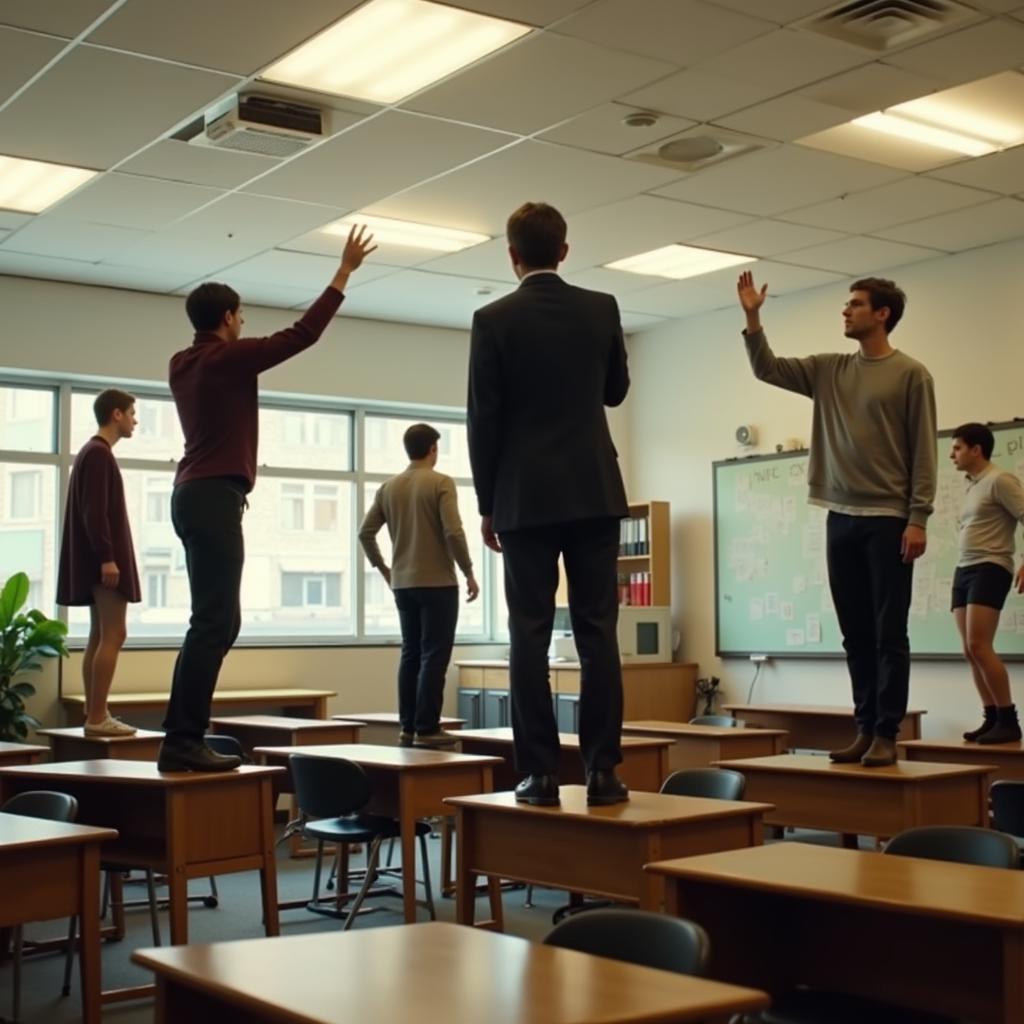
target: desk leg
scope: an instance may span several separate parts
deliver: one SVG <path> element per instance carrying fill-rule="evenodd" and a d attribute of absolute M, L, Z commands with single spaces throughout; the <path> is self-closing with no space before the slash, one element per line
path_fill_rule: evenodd
<path fill-rule="evenodd" d="M 260 879 L 264 927 L 266 936 L 276 936 L 280 935 L 279 924 L 279 917 L 273 820 L 274 798 L 272 781 L 268 779 L 260 779 L 260 811 L 261 819 L 260 840 L 262 859 Z"/>
<path fill-rule="evenodd" d="M 99 844 L 88 844 L 83 846 L 79 860 L 79 877 L 80 895 L 78 911 L 80 934 L 80 968 L 83 1024 L 100 1024 L 102 1012 L 101 1007 L 99 892 Z"/>
<path fill-rule="evenodd" d="M 1002 970 L 1003 997 L 1001 1001 L 1002 1011 L 1002 1024 L 1021 1021 L 1024 1010 L 1024 939 L 1018 930 L 1003 929 Z"/>
<path fill-rule="evenodd" d="M 414 782 L 410 773 L 402 772 L 399 779 L 399 818 L 402 865 L 403 910 L 405 923 L 416 923 L 416 841 L 415 832 L 416 820 L 413 814 L 413 790 Z"/>
<path fill-rule="evenodd" d="M 181 788 L 175 787 L 167 796 L 165 813 L 167 857 L 168 911 L 171 945 L 183 945 L 188 943 L 188 899 L 187 848 L 189 823 L 186 811 L 185 794 Z"/>
<path fill-rule="evenodd" d="M 470 816 L 466 814 L 463 808 L 458 808 L 456 820 L 457 867 L 456 872 L 456 921 L 464 925 L 473 926 L 475 919 L 475 878 L 470 868 L 467 853 L 471 837 L 468 833 L 471 828 L 475 827 Z M 497 898 L 501 898 L 500 889 Z"/>

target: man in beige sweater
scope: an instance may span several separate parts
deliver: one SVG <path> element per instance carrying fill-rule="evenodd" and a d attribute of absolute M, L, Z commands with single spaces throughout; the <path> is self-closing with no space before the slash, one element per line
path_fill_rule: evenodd
<path fill-rule="evenodd" d="M 412 425 L 402 438 L 410 463 L 407 469 L 380 486 L 360 528 L 359 538 L 370 563 L 382 574 L 394 593 L 402 634 L 402 650 L 398 673 L 398 695 L 402 745 L 446 743 L 451 741 L 439 728 L 446 672 L 453 647 L 458 615 L 459 592 L 454 566 L 456 562 L 466 578 L 467 601 L 475 601 L 479 592 L 458 509 L 456 487 L 451 478 L 435 471 L 440 434 L 429 424 Z M 388 567 L 375 538 L 378 532 L 386 524 L 393 546 L 392 566 Z"/>

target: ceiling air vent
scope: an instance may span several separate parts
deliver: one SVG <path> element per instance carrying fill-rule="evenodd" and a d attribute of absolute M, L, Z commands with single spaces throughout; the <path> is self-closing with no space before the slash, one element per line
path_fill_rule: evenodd
<path fill-rule="evenodd" d="M 798 23 L 799 28 L 877 52 L 884 52 L 929 38 L 979 19 L 977 11 L 953 0 L 853 0 Z"/>
<path fill-rule="evenodd" d="M 763 147 L 766 142 L 714 127 L 702 126 L 627 154 L 625 158 L 689 173 Z"/>
<path fill-rule="evenodd" d="M 283 158 L 294 155 L 325 136 L 323 112 L 318 108 L 272 97 L 256 95 L 231 97 L 225 104 L 206 112 L 203 130 L 187 140 L 192 144 Z"/>

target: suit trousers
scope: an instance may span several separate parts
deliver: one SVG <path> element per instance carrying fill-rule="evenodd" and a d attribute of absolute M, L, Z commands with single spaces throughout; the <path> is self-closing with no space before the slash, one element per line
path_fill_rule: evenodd
<path fill-rule="evenodd" d="M 588 771 L 611 769 L 621 761 L 620 740 L 623 710 L 622 676 L 617 637 L 618 604 L 617 561 L 619 546 L 619 518 L 602 517 L 504 532 L 499 536 L 503 552 L 506 597 L 509 612 L 511 709 L 516 767 L 524 774 L 558 774 L 560 747 L 550 688 L 548 656 L 558 582 L 558 559 L 561 554 L 568 582 L 570 618 L 581 667 L 579 733 L 581 753 Z"/>
<path fill-rule="evenodd" d="M 247 502 L 240 486 L 222 478 L 207 478 L 184 482 L 173 489 L 171 507 L 173 528 L 184 545 L 191 598 L 190 624 L 175 664 L 170 700 L 163 725 L 168 741 L 201 740 L 209 724 L 210 708 L 222 661 L 236 640 L 241 625 L 240 590 L 244 558 L 242 515 Z"/>

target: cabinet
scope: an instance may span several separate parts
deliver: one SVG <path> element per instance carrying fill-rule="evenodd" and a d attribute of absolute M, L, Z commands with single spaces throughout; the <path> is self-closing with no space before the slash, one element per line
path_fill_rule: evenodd
<path fill-rule="evenodd" d="M 457 717 L 465 720 L 465 728 L 476 729 L 483 727 L 483 690 L 478 688 L 466 688 L 460 687 L 458 694 Z"/>
<path fill-rule="evenodd" d="M 623 521 L 623 549 L 618 558 L 618 569 L 620 584 L 636 573 L 648 574 L 650 586 L 649 600 L 627 602 L 657 606 L 671 606 L 671 581 L 670 518 L 669 503 L 665 501 L 629 502 L 629 519 Z M 642 530 L 629 530 L 633 524 L 643 524 Z M 634 547 L 641 547 L 641 552 L 633 551 Z M 636 537 L 641 537 L 643 541 L 631 540 Z"/>
<path fill-rule="evenodd" d="M 482 728 L 506 728 L 511 726 L 510 709 L 510 694 L 508 690 L 488 689 L 483 692 L 483 717 Z"/>

